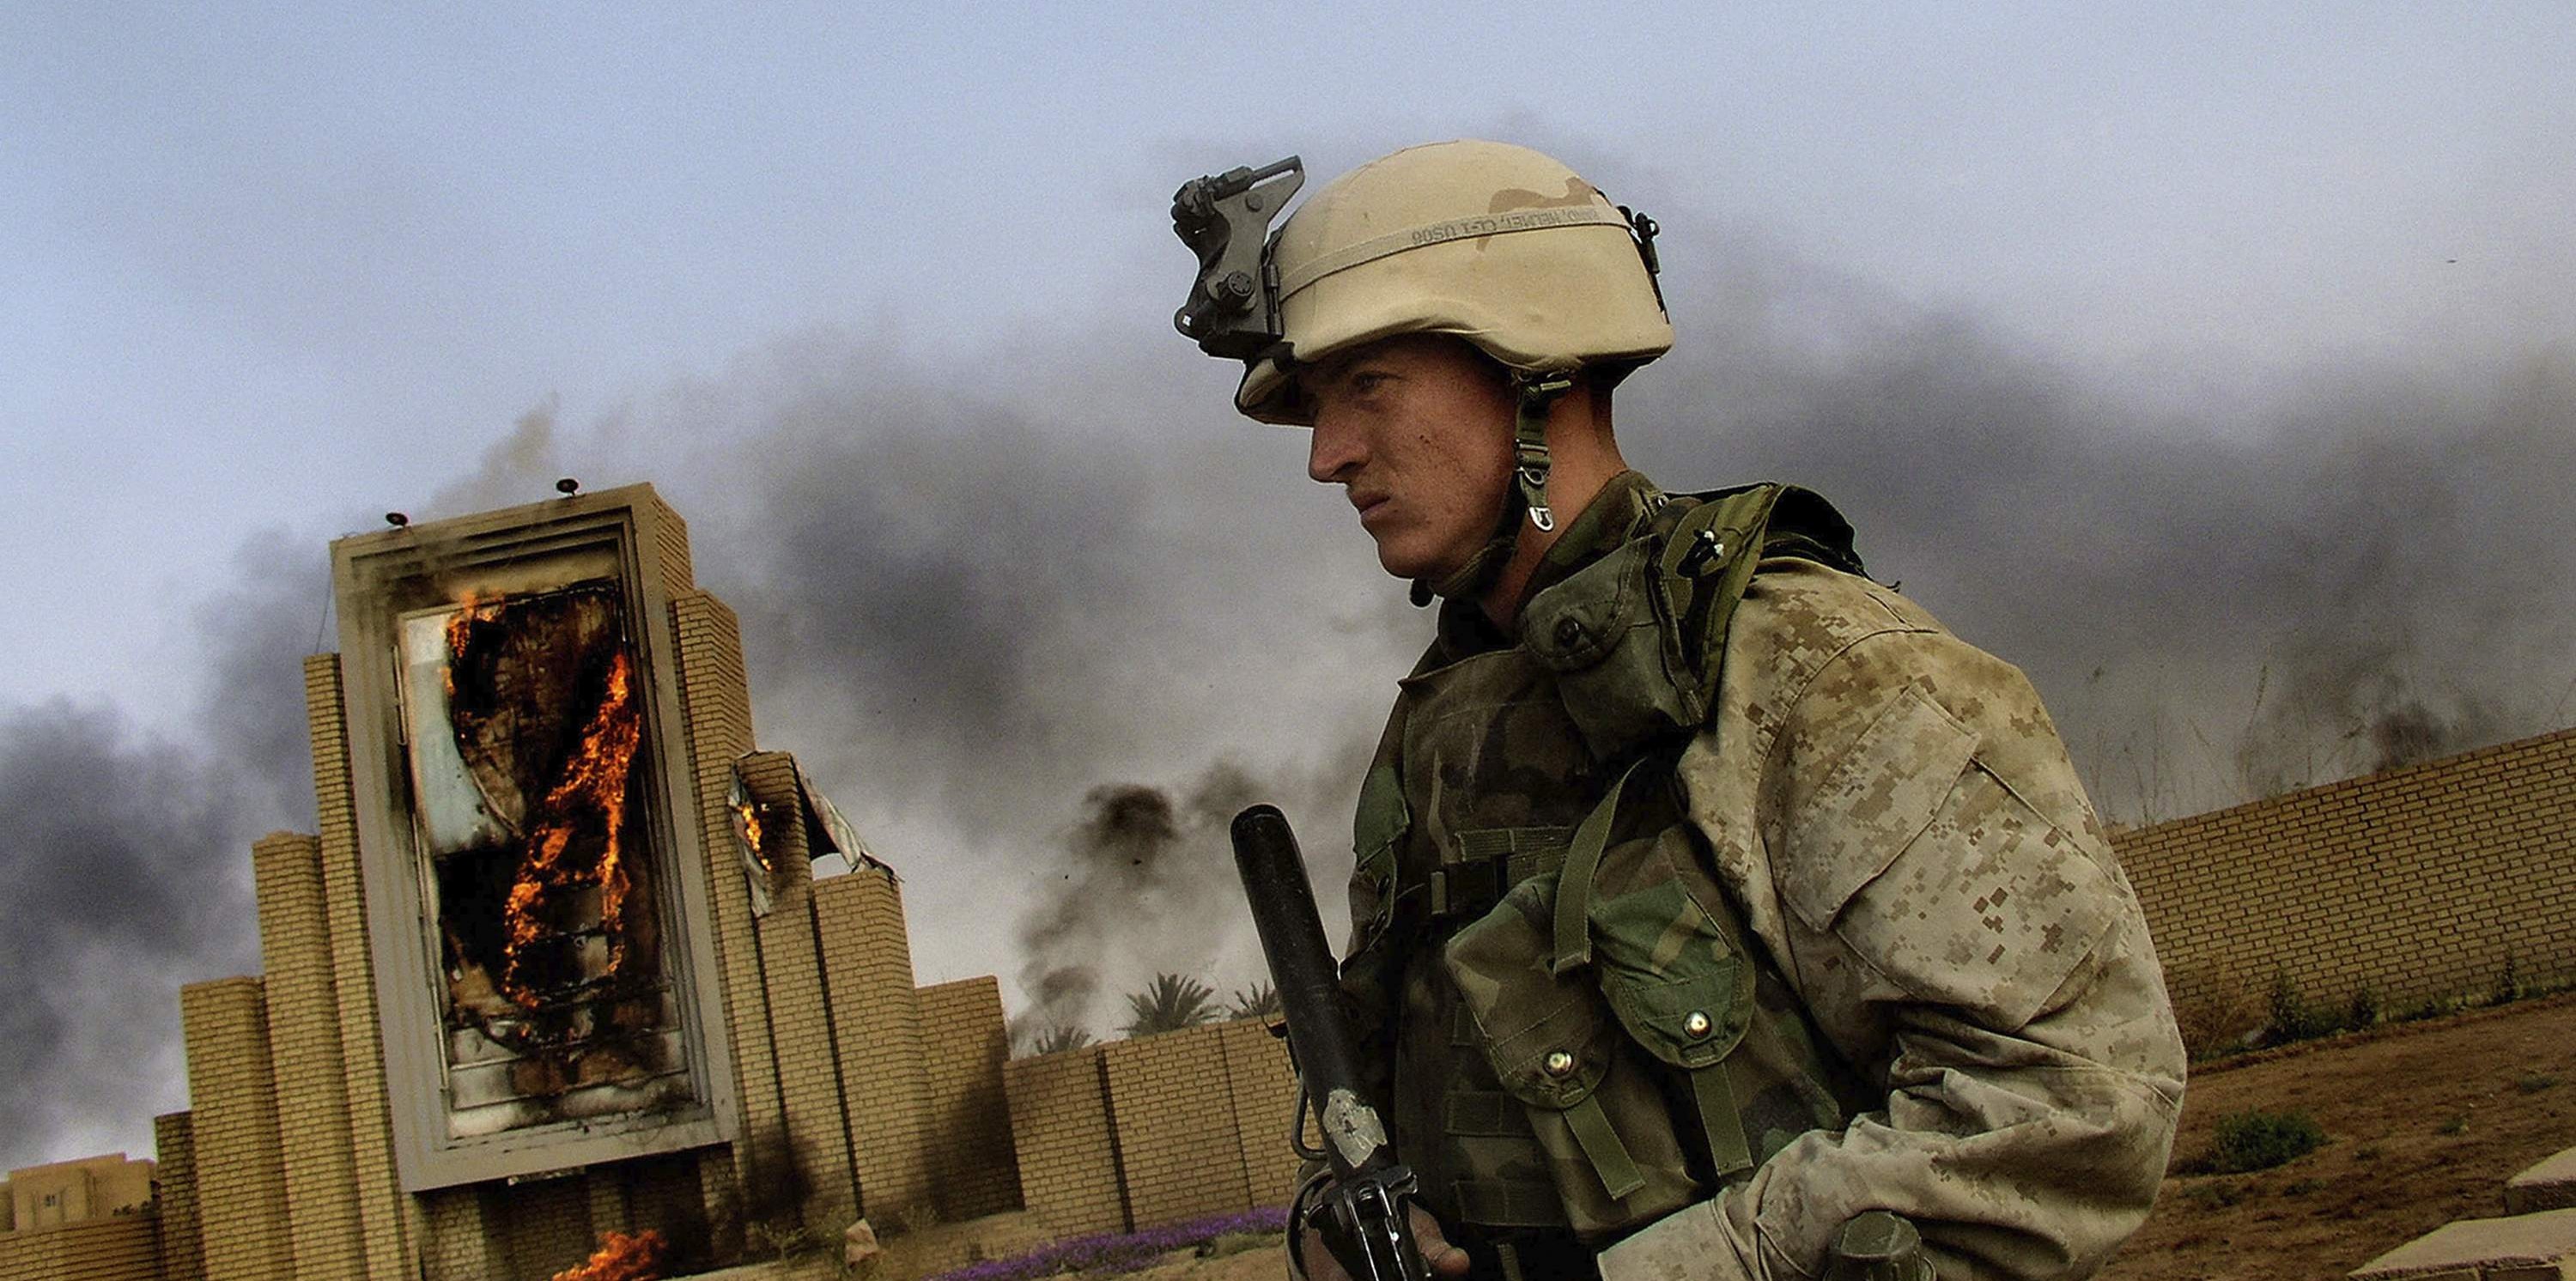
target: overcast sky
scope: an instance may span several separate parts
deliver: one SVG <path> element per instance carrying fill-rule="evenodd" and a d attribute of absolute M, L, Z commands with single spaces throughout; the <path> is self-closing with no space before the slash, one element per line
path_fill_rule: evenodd
<path fill-rule="evenodd" d="M 2563 5 L 1315 6 L 136 6 L 28 3 L 0 16 L 0 807 L 0 982 L 15 994 L 0 1028 L 0 1166 L 149 1145 L 149 1114 L 183 1105 L 173 984 L 256 968 L 246 840 L 311 822 L 296 665 L 325 631 L 326 541 L 399 509 L 423 517 L 545 497 L 554 476 L 657 483 L 693 524 L 702 582 L 743 611 L 762 745 L 798 752 L 905 877 L 921 980 L 1001 972 L 1014 1014 L 1050 960 L 1025 949 L 1082 876 L 1094 787 L 1142 783 L 1175 797 L 1169 881 L 1126 887 L 1095 933 L 1104 1032 L 1121 991 L 1159 967 L 1251 980 L 1205 809 L 1248 788 L 1289 804 L 1325 881 L 1345 867 L 1351 770 L 1423 630 L 1335 496 L 1303 481 L 1301 435 L 1231 418 L 1232 373 L 1169 332 L 1192 264 L 1167 225 L 1171 189 L 1196 174 L 1300 151 L 1318 180 L 1402 144 L 1470 134 L 1533 142 L 1659 219 L 1681 350 L 1622 393 L 1630 455 L 1675 487 L 1802 478 L 1844 502 L 1875 570 L 2038 679 L 2107 811 L 2158 818 L 2371 764 L 2378 741 L 2419 727 L 2444 749 L 2568 723 L 2564 512 L 2576 432 L 2576 12 Z"/>

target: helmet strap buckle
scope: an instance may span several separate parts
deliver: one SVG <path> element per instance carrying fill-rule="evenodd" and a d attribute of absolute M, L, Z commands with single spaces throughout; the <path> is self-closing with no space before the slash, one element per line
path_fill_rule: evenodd
<path fill-rule="evenodd" d="M 1513 381 L 1517 394 L 1514 434 L 1514 464 L 1517 489 L 1531 524 L 1541 532 L 1553 532 L 1557 525 L 1545 491 L 1552 461 L 1545 434 L 1550 410 L 1555 400 L 1574 385 L 1573 374 L 1567 370 L 1535 373 L 1515 373 Z"/>

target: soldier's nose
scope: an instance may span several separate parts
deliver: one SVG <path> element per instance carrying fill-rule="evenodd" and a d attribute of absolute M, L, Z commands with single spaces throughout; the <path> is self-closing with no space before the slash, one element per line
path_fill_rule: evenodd
<path fill-rule="evenodd" d="M 1348 475 L 1365 459 L 1357 434 L 1338 422 L 1336 416 L 1319 415 L 1310 435 L 1308 469 L 1309 478 L 1320 483 L 1347 483 Z"/>

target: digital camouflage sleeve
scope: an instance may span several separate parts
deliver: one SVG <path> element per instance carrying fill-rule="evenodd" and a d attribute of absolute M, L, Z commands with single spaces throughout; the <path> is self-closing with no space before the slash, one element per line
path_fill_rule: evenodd
<path fill-rule="evenodd" d="M 2145 1217 L 2164 1169 L 2183 1092 L 2184 1056 L 2140 907 L 2034 689 L 2017 669 L 1955 638 L 1915 604 L 1865 579 L 1786 558 L 1763 565 L 1729 633 L 1720 709 L 1679 765 L 1693 815 L 1744 912 L 1829 1039 L 1884 1092 L 1884 1109 L 1859 1115 L 1842 1133 L 1810 1132 L 1764 1163 L 1748 1181 L 1653 1224 L 1602 1254 L 1606 1281 L 1815 1277 L 1838 1227 L 1871 1208 L 1895 1211 L 1917 1224 L 1943 1279 L 2088 1277 Z"/>

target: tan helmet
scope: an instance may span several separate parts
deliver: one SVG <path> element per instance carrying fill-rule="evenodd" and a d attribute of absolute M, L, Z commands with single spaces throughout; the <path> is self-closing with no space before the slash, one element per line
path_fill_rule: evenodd
<path fill-rule="evenodd" d="M 1303 202 L 1278 233 L 1271 252 L 1286 363 L 1276 353 L 1251 360 L 1235 398 L 1240 411 L 1260 421 L 1303 426 L 1310 418 L 1296 400 L 1288 366 L 1322 360 L 1350 346 L 1404 333 L 1443 333 L 1464 338 L 1504 365 L 1529 373 L 1563 373 L 1597 362 L 1640 364 L 1669 350 L 1674 337 L 1651 269 L 1653 222 L 1617 207 L 1562 163 L 1526 147 L 1463 139 L 1405 149 L 1344 174 Z"/>

